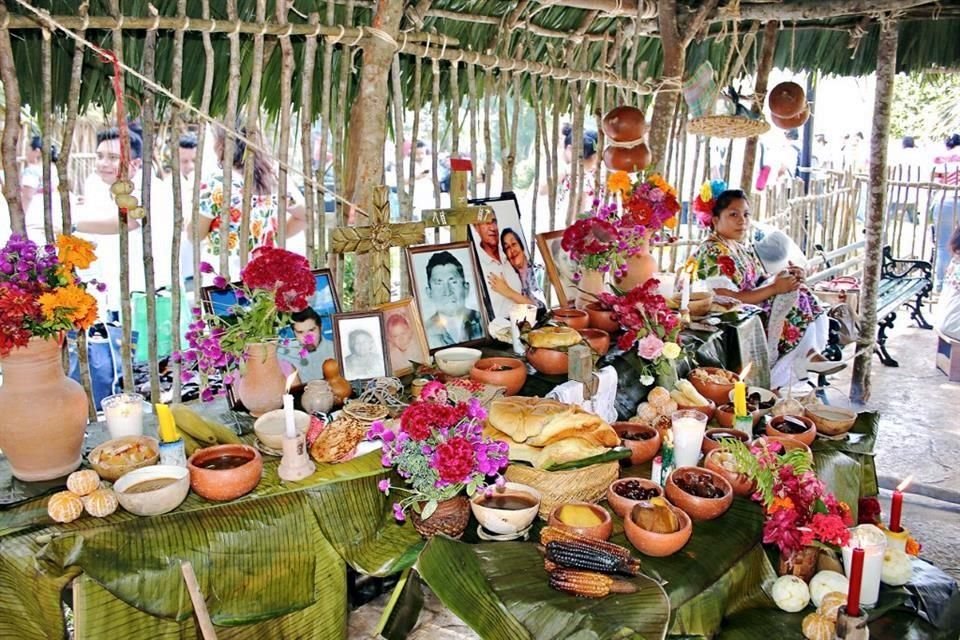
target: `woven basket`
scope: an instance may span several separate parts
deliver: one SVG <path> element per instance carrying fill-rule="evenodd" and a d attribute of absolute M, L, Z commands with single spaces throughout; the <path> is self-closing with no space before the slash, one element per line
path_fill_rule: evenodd
<path fill-rule="evenodd" d="M 691 119 L 688 124 L 687 131 L 693 134 L 721 138 L 741 138 L 757 136 L 767 132 L 770 128 L 769 123 L 762 119 L 756 120 L 740 116 L 712 115 Z"/>
<path fill-rule="evenodd" d="M 560 471 L 548 471 L 518 464 L 510 464 L 507 468 L 505 475 L 507 481 L 525 484 L 537 489 L 541 494 L 540 517 L 546 520 L 557 505 L 569 502 L 595 502 L 605 495 L 608 487 L 619 476 L 619 463 L 614 461 L 589 466 L 580 469 Z"/>

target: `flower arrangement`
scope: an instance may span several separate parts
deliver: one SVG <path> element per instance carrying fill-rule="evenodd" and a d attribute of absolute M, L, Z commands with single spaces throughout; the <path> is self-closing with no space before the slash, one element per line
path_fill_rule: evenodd
<path fill-rule="evenodd" d="M 224 386 L 234 382 L 248 344 L 278 341 L 278 331 L 289 323 L 289 315 L 307 307 L 317 285 L 307 258 L 279 248 L 265 246 L 256 250 L 251 260 L 241 272 L 241 282 L 239 286 L 229 283 L 221 274 L 214 277 L 214 286 L 225 291 L 233 291 L 237 302 L 230 308 L 230 316 L 225 318 L 214 314 L 204 315 L 200 308 L 193 308 L 194 321 L 189 325 L 186 335 L 189 349 L 173 355 L 176 360 L 186 363 L 182 376 L 184 381 L 192 381 L 197 371 L 206 377 L 221 374 Z M 200 397 L 205 401 L 211 400 L 225 389 L 214 390 L 205 384 Z M 201 273 L 214 273 L 213 267 L 205 262 L 200 265 Z"/>
<path fill-rule="evenodd" d="M 607 190 L 622 201 L 622 209 L 621 224 L 628 229 L 634 229 L 643 236 L 656 231 L 664 227 L 672 229 L 676 228 L 681 207 L 677 197 L 677 191 L 658 173 L 641 173 L 638 180 L 634 181 L 627 172 L 618 171 L 610 174 L 607 181 Z"/>
<path fill-rule="evenodd" d="M 48 338 L 69 330 L 89 328 L 95 321 L 98 313 L 96 300 L 87 290 L 88 284 L 95 284 L 101 292 L 106 287 L 93 281 L 85 282 L 77 275 L 77 269 L 86 269 L 96 258 L 93 245 L 85 240 L 69 235 L 59 235 L 56 245 L 48 244 L 41 247 L 24 237 L 14 233 L 0 252 L 0 357 L 6 357 L 13 349 L 26 347 L 31 337 Z"/>
<path fill-rule="evenodd" d="M 700 225 L 705 228 L 709 228 L 712 224 L 713 212 L 716 200 L 723 191 L 727 190 L 727 184 L 721 180 L 705 181 L 701 186 L 697 196 L 694 200 L 693 205 L 693 209 Z"/>
<path fill-rule="evenodd" d="M 399 433 L 386 429 L 381 421 L 374 422 L 368 432 L 368 439 L 380 439 L 383 443 L 382 465 L 396 469 L 406 486 L 398 486 L 385 479 L 379 483 L 379 489 L 389 496 L 391 490 L 407 495 L 393 505 L 394 516 L 399 522 L 404 520 L 407 509 L 413 508 L 424 521 L 432 515 L 441 501 L 456 497 L 464 488 L 471 497 L 478 491 L 493 491 L 487 479 L 493 478 L 495 486 L 503 486 L 504 480 L 500 473 L 508 464 L 508 447 L 505 443 L 485 438 L 482 434 L 486 413 L 479 401 L 471 398 L 467 403 L 450 404 L 443 383 L 435 381 L 424 386 L 420 398 L 401 413 Z"/>

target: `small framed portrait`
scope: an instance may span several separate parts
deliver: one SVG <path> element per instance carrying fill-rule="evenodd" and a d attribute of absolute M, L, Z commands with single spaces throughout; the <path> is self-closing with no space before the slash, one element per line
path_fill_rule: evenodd
<path fill-rule="evenodd" d="M 225 290 L 212 285 L 203 286 L 201 290 L 201 304 L 202 308 L 205 313 L 215 315 L 219 318 L 228 321 L 236 315 L 235 311 L 239 302 L 237 292 L 243 286 L 242 282 L 238 281 L 230 283 Z"/>
<path fill-rule="evenodd" d="M 429 359 L 429 348 L 425 332 L 413 297 L 376 307 L 383 312 L 387 347 L 393 374 L 397 376 L 404 376 L 413 373 L 414 365 L 427 363 Z"/>
<path fill-rule="evenodd" d="M 323 339 L 328 341 L 332 344 L 334 339 L 333 328 L 333 315 L 341 310 L 337 294 L 330 269 L 316 269 L 312 270 L 316 283 L 316 290 L 309 302 L 309 308 L 313 310 L 320 320 L 320 329 Z M 280 338 L 295 338 L 295 330 L 292 326 L 280 331 Z"/>
<path fill-rule="evenodd" d="M 386 343 L 382 311 L 361 311 L 349 313 L 338 313 L 334 315 L 333 320 L 337 359 L 343 375 L 346 380 L 360 380 L 391 375 L 392 371 L 385 347 Z"/>
<path fill-rule="evenodd" d="M 406 248 L 411 283 L 426 335 L 428 346 L 431 352 L 448 346 L 478 344 L 486 338 L 487 317 L 482 299 L 482 292 L 474 253 L 470 241 L 435 245 L 425 245 Z"/>
<path fill-rule="evenodd" d="M 573 277 L 577 266 L 570 258 L 566 251 L 562 249 L 561 242 L 564 231 L 559 230 L 537 234 L 537 246 L 545 266 L 547 276 L 558 298 L 559 306 L 565 307 L 577 299 L 577 287 Z"/>
<path fill-rule="evenodd" d="M 470 238 L 475 249 L 482 278 L 481 283 L 486 309 L 490 318 L 508 318 L 513 307 L 518 304 L 534 304 L 538 306 L 545 306 L 536 271 L 522 230 L 519 205 L 514 192 L 505 192 L 498 197 L 470 200 L 474 204 L 482 204 L 491 207 L 494 213 L 492 220 L 471 225 L 469 229 Z"/>

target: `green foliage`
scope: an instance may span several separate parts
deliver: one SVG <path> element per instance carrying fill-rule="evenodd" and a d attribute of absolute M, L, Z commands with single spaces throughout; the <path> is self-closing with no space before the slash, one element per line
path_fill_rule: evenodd
<path fill-rule="evenodd" d="M 897 76 L 891 118 L 891 133 L 894 137 L 913 136 L 924 138 L 943 139 L 955 132 L 960 126 L 960 103 L 957 98 L 960 88 L 960 74 L 952 73 L 913 73 L 909 75 L 902 74 Z"/>
<path fill-rule="evenodd" d="M 752 453 L 750 445 L 734 438 L 720 440 L 720 448 L 733 456 L 739 470 L 749 478 L 756 482 L 757 490 L 761 495 L 766 506 L 770 506 L 775 498 L 773 492 L 779 467 L 791 465 L 798 475 L 813 469 L 812 462 L 808 453 L 804 450 L 800 449 L 788 451 L 781 454 L 772 454 L 765 446 L 763 451 L 759 454 Z"/>

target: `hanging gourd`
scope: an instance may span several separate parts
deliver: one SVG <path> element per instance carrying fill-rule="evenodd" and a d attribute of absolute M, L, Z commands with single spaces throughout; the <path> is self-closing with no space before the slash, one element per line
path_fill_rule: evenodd
<path fill-rule="evenodd" d="M 621 105 L 610 110 L 602 118 L 601 127 L 608 141 L 603 153 L 604 165 L 612 171 L 640 172 L 650 164 L 651 157 L 649 149 L 643 138 L 647 131 L 647 127 L 644 115 L 641 110 L 631 106 Z"/>
<path fill-rule="evenodd" d="M 797 114 L 788 118 L 783 118 L 775 114 L 771 114 L 771 121 L 779 128 L 786 130 L 798 128 L 804 125 L 810 116 L 809 104 Z"/>
<path fill-rule="evenodd" d="M 807 106 L 804 89 L 798 84 L 791 81 L 778 83 L 768 94 L 768 105 L 771 112 L 774 116 L 783 119 L 790 119 L 800 114 Z"/>
<path fill-rule="evenodd" d="M 638 172 L 646 168 L 650 163 L 651 155 L 648 147 L 645 142 L 641 142 L 631 147 L 626 147 L 608 146 L 604 149 L 604 153 L 603 157 L 605 166 L 610 170 L 615 171 Z"/>

